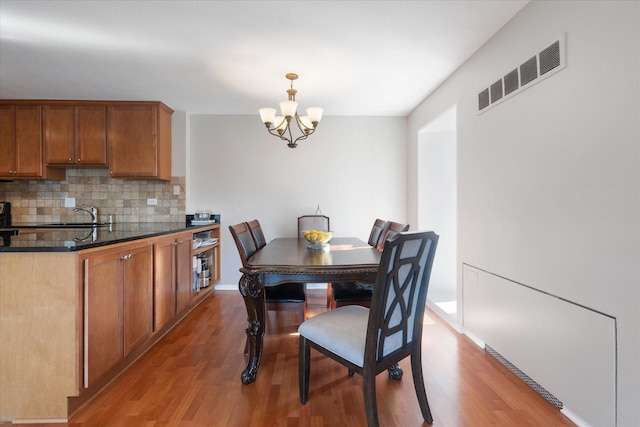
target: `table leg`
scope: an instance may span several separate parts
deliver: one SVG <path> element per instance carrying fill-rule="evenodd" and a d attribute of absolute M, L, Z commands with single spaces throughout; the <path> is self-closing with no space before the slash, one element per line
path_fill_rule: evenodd
<path fill-rule="evenodd" d="M 259 276 L 244 273 L 239 282 L 239 289 L 245 303 L 248 317 L 247 319 L 248 323 L 246 330 L 248 346 L 248 358 L 246 367 L 241 376 L 241 379 L 244 384 L 249 384 L 255 381 L 260 363 L 263 349 L 263 339 L 265 331 L 265 302 L 264 289 L 259 280 Z"/>

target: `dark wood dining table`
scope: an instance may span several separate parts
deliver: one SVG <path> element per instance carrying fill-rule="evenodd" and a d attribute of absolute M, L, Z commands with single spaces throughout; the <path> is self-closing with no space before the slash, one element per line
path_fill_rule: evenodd
<path fill-rule="evenodd" d="M 257 252 L 248 260 L 247 265 L 239 270 L 243 273 L 238 284 L 246 306 L 248 317 L 248 325 L 246 332 L 248 339 L 248 358 L 246 367 L 241 376 L 242 382 L 246 384 L 255 382 L 262 355 L 266 315 L 264 288 L 282 283 L 292 282 L 307 283 L 354 282 L 375 283 L 381 254 L 377 249 L 354 237 L 334 237 L 324 249 L 308 249 L 308 242 L 302 238 L 278 238 L 273 240 Z"/>

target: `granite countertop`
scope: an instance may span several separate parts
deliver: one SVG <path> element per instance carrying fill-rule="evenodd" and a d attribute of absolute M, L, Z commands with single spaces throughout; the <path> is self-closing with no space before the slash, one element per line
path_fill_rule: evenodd
<path fill-rule="evenodd" d="M 50 228 L 45 228 L 40 224 L 17 224 L 4 228 L 0 228 L 0 252 L 62 252 L 75 251 L 146 238 L 156 236 L 190 230 L 196 231 L 211 226 L 186 226 L 184 222 L 171 222 L 167 223 L 115 223 L 107 226 L 68 229 Z M 10 230 L 31 230 L 26 234 L 10 235 Z"/>

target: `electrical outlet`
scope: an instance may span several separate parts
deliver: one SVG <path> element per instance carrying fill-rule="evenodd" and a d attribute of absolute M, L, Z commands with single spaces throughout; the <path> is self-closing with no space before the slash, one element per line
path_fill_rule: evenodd
<path fill-rule="evenodd" d="M 64 207 L 67 207 L 72 208 L 76 206 L 75 203 L 75 198 L 64 198 Z"/>
<path fill-rule="evenodd" d="M 180 195 L 180 187 L 179 185 L 175 185 L 174 187 L 173 185 L 173 195 Z"/>
<path fill-rule="evenodd" d="M 157 199 L 155 198 L 151 198 L 147 199 L 147 205 L 157 205 Z"/>

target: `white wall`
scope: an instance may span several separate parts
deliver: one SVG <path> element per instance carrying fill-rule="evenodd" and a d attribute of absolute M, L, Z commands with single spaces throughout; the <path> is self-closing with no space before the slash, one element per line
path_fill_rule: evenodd
<path fill-rule="evenodd" d="M 458 104 L 458 202 L 459 216 L 458 267 L 466 263 L 526 285 L 561 297 L 616 318 L 618 345 L 617 375 L 618 427 L 640 426 L 640 27 L 640 3 L 612 1 L 536 1 L 529 4 L 506 26 L 409 116 L 409 159 L 416 159 L 418 130 L 452 105 Z M 476 113 L 478 92 L 550 43 L 565 31 L 567 35 L 567 68 L 480 115 Z M 409 222 L 417 217 L 417 163 L 409 161 Z"/>
<path fill-rule="evenodd" d="M 447 303 L 454 306 L 448 308 L 446 312 L 455 316 L 457 295 L 456 289 L 457 227 L 457 187 L 456 112 L 454 107 L 419 131 L 418 164 L 419 164 L 418 183 L 418 206 L 419 228 L 435 230 L 439 236 L 437 251 L 438 255 L 433 264 L 428 293 L 429 301 L 437 303 Z"/>
<path fill-rule="evenodd" d="M 172 141 L 171 154 L 172 162 L 171 166 L 172 170 L 172 176 L 177 177 L 185 176 L 187 164 L 187 152 L 189 135 L 188 126 L 188 114 L 183 111 L 175 111 L 172 117 Z"/>
<path fill-rule="evenodd" d="M 378 217 L 405 222 L 407 201 L 406 192 L 406 118 L 324 117 L 316 133 L 293 150 L 277 138 L 268 134 L 256 112 L 256 116 L 233 116 L 191 115 L 189 119 L 191 132 L 187 176 L 187 213 L 202 208 L 210 208 L 222 214 L 222 276 L 220 284 L 237 287 L 241 266 L 237 250 L 228 231 L 228 225 L 259 218 L 268 241 L 277 237 L 295 237 L 297 232 L 297 217 L 304 214 L 314 214 L 318 204 L 325 215 L 329 216 L 334 236 L 356 236 L 366 241 L 374 221 Z"/>

